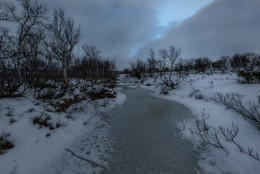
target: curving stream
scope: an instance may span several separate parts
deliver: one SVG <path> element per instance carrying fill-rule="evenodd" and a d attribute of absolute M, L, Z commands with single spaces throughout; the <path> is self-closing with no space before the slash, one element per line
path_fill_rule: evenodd
<path fill-rule="evenodd" d="M 180 104 L 162 99 L 156 98 L 150 95 L 150 91 L 141 89 L 124 89 L 122 92 L 126 94 L 128 98 L 124 105 L 114 111 L 110 134 L 113 150 L 110 155 L 110 159 L 108 163 L 108 167 L 111 173 L 120 174 L 174 174 L 189 174 L 196 173 L 198 167 L 196 163 L 197 159 L 197 152 L 192 148 L 192 144 L 182 139 L 180 132 L 176 125 L 187 116 L 188 110 L 187 108 Z"/>
<path fill-rule="evenodd" d="M 180 131 L 177 127 L 178 123 L 188 115 L 188 109 L 184 106 L 180 104 L 162 99 L 157 98 L 150 95 L 151 91 L 140 89 L 124 89 L 122 92 L 126 94 L 128 98 L 124 104 L 113 111 L 112 116 L 103 121 L 98 119 L 91 121 L 90 130 L 83 131 L 77 140 L 68 148 L 81 158 L 81 159 L 72 155 L 66 151 L 59 157 L 52 162 L 51 166 L 45 169 L 40 173 L 48 174 L 83 174 L 90 173 L 134 174 L 192 174 L 199 170 L 197 163 L 198 159 L 198 153 L 193 149 L 192 144 L 182 138 Z M 105 167 L 105 171 L 100 167 L 94 166 L 82 159 L 89 159 Z"/>

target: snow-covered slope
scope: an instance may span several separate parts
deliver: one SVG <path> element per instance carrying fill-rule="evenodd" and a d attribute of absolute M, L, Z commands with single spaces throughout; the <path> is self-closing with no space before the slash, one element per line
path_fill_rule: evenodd
<path fill-rule="evenodd" d="M 11 134 L 8 138 L 15 146 L 7 152 L 0 156 L 0 174 L 7 174 L 11 173 L 20 174 L 32 174 L 43 173 L 52 171 L 50 167 L 55 167 L 56 163 L 67 153 L 65 149 L 77 142 L 82 134 L 93 134 L 96 127 L 96 122 L 101 123 L 103 117 L 101 113 L 105 114 L 109 112 L 118 105 L 122 104 L 126 100 L 126 96 L 117 89 L 117 97 L 114 99 L 110 99 L 106 106 L 107 107 L 100 107 L 97 112 L 95 107 L 87 101 L 83 101 L 79 104 L 72 105 L 66 112 L 55 113 L 46 111 L 45 107 L 46 103 L 37 101 L 28 95 L 25 97 L 11 99 L 7 98 L 0 100 L 0 136 L 3 132 Z M 54 125 L 54 129 L 46 127 L 39 128 L 39 124 L 33 124 L 33 119 L 40 116 L 45 117 L 42 113 L 49 115 L 51 119 L 50 122 Z M 93 153 L 89 158 L 98 158 L 98 156 L 93 149 L 88 150 Z M 58 129 L 55 126 L 57 122 L 61 125 Z M 98 101 L 102 104 L 103 100 Z M 97 135 L 100 132 L 96 132 Z"/>

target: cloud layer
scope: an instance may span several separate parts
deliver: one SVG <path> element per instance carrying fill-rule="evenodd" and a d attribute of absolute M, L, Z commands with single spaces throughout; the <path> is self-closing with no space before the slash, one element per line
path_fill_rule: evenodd
<path fill-rule="evenodd" d="M 260 0 L 215 0 L 214 2 L 202 9 L 193 16 L 185 21 L 178 27 L 171 30 L 165 35 L 161 39 L 155 40 L 146 45 L 144 48 L 140 49 L 136 57 L 146 57 L 150 48 L 162 48 L 167 47 L 172 44 L 178 47 L 181 47 L 183 52 L 181 57 L 188 58 L 193 57 L 208 56 L 211 58 L 217 58 L 222 55 L 231 54 L 239 52 L 248 52 L 246 51 L 260 53 L 260 24 L 259 20 L 260 14 Z"/>
<path fill-rule="evenodd" d="M 91 0 L 44 0 L 40 0 L 41 2 L 46 3 L 49 9 L 57 8 L 61 8 L 65 9 L 67 15 L 71 16 L 81 27 L 82 38 L 81 43 L 89 43 L 98 46 L 103 52 L 103 54 L 111 58 L 117 58 L 119 66 L 128 65 L 129 59 L 125 60 L 125 58 L 128 58 L 134 55 L 138 49 L 146 44 L 150 41 L 161 36 L 163 32 L 167 30 L 167 26 L 168 22 L 176 20 L 181 20 L 193 14 L 202 6 L 212 1 L 213 0 L 199 0 L 199 3 L 193 0 L 113 0 L 99 0 L 95 1 Z"/>
<path fill-rule="evenodd" d="M 120 0 L 100 0 L 96 1 L 90 0 L 69 0 L 41 0 L 51 8 L 64 8 L 68 15 L 72 16 L 77 23 L 81 25 L 82 41 L 80 42 L 96 45 L 103 50 L 104 54 L 110 57 L 126 57 L 132 54 L 133 50 L 140 44 L 152 39 L 155 36 L 159 29 L 156 24 L 157 20 L 156 16 L 160 0 L 128 0 L 124 1 Z"/>
<path fill-rule="evenodd" d="M 132 57 L 144 59 L 148 56 L 150 48 L 158 49 L 167 47 L 172 44 L 182 48 L 182 57 L 185 58 L 205 56 L 212 58 L 217 58 L 223 55 L 249 51 L 260 53 L 260 24 L 259 20 L 260 14 L 260 0 L 141 0 L 72 0 L 40 0 L 44 3 L 51 9 L 56 8 L 62 8 L 66 10 L 67 15 L 72 17 L 81 27 L 82 38 L 81 43 L 86 43 L 96 45 L 102 50 L 104 55 L 111 58 L 117 58 L 118 67 L 123 67 L 127 66 Z M 197 10 L 207 4 L 210 4 L 199 11 Z M 193 14 L 192 18 L 184 19 Z M 179 20 L 186 19 L 180 24 Z M 174 21 L 168 26 L 169 21 Z M 165 35 L 164 31 L 168 31 Z"/>

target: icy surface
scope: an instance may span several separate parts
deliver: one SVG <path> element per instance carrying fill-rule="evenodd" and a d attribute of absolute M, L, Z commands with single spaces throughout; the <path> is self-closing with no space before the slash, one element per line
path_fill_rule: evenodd
<path fill-rule="evenodd" d="M 112 148 L 111 159 L 109 159 L 108 167 L 111 173 L 137 174 L 152 173 L 157 173 L 170 174 L 175 173 L 182 174 L 187 173 L 192 174 L 198 172 L 197 157 L 197 152 L 195 151 L 190 143 L 181 138 L 180 130 L 178 128 L 179 121 L 185 119 L 188 115 L 188 110 L 184 106 L 177 103 L 153 97 L 149 95 L 152 91 L 140 89 L 127 89 L 122 91 L 127 94 L 128 98 L 124 105 L 115 111 L 112 118 L 111 130 L 109 136 L 112 140 Z"/>

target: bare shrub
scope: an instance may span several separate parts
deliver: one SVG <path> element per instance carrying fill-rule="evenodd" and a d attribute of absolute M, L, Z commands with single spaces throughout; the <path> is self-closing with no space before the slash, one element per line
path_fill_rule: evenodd
<path fill-rule="evenodd" d="M 115 92 L 111 92 L 111 91 L 104 88 L 100 88 L 102 89 L 90 91 L 88 94 L 89 98 L 92 100 L 96 100 L 106 98 L 116 98 L 116 94 Z"/>
<path fill-rule="evenodd" d="M 188 76 L 188 74 L 183 72 L 178 72 L 174 75 L 176 76 L 171 75 L 167 76 L 164 76 L 164 77 L 160 83 L 159 82 L 160 89 L 161 87 L 160 92 L 162 94 L 168 94 L 168 91 L 173 89 L 177 89 L 180 85 Z"/>
<path fill-rule="evenodd" d="M 239 95 L 237 94 L 228 94 L 224 95 L 224 94 L 217 93 L 213 98 L 216 102 L 220 103 L 227 107 L 227 109 L 231 109 L 235 111 L 241 115 L 246 120 L 251 124 L 257 128 L 260 129 L 260 104 L 253 103 L 249 101 L 247 106 L 244 105 L 246 104 L 243 104 Z"/>
<path fill-rule="evenodd" d="M 208 117 L 209 119 L 209 114 L 206 114 L 204 109 L 201 113 L 201 117 L 199 119 L 199 115 L 192 115 L 195 120 L 196 124 L 196 130 L 194 130 L 195 135 L 197 135 L 203 142 L 207 144 L 212 145 L 217 148 L 219 148 L 227 152 L 223 145 L 222 144 L 220 140 L 220 136 L 219 134 L 220 132 L 221 131 L 215 128 L 211 129 L 213 128 L 207 123 Z"/>
<path fill-rule="evenodd" d="M 73 98 L 69 98 L 58 101 L 54 103 L 52 102 L 50 103 L 52 107 L 53 106 L 56 110 L 54 111 L 59 112 L 65 112 L 67 108 L 68 108 L 72 105 L 80 102 L 84 100 L 85 100 L 87 99 L 83 96 L 84 97 L 81 97 L 77 95 L 76 94 Z"/>
<path fill-rule="evenodd" d="M 209 125 L 207 121 L 209 118 L 209 114 L 206 114 L 204 109 L 200 115 L 201 116 L 192 114 L 192 116 L 195 120 L 196 124 L 196 130 L 192 130 L 202 141 L 203 142 L 207 144 L 223 150 L 224 151 L 228 154 L 229 153 L 227 149 L 224 145 L 223 142 L 225 141 L 234 145 L 238 148 L 240 152 L 245 154 L 259 161 L 260 161 L 259 155 L 256 151 L 255 153 L 252 148 L 246 148 L 239 143 L 236 139 L 237 136 L 239 132 L 239 128 L 237 124 L 234 124 L 232 121 L 232 126 L 230 127 L 225 128 L 222 126 L 217 127 L 219 128 L 213 128 Z"/>
<path fill-rule="evenodd" d="M 203 98 L 202 94 L 201 94 L 199 89 L 195 88 L 192 88 L 192 92 L 188 95 L 191 97 L 193 97 L 193 96 L 197 99 L 203 99 Z"/>
<path fill-rule="evenodd" d="M 9 125 L 11 125 L 15 123 L 16 122 L 18 121 L 14 119 L 10 119 L 9 121 Z"/>
<path fill-rule="evenodd" d="M 17 71 L 13 69 L 14 70 L 10 69 L 12 70 L 6 70 L 0 71 L 0 98 L 11 97 L 16 97 L 21 95 L 21 92 L 20 94 L 19 89 L 22 85 L 23 84 L 19 82 Z"/>
<path fill-rule="evenodd" d="M 49 115 L 43 113 L 39 116 L 37 116 L 33 118 L 33 124 L 38 124 L 40 129 L 41 128 L 44 126 L 45 127 L 49 127 L 51 129 L 52 126 L 50 122 L 51 118 Z"/>
<path fill-rule="evenodd" d="M 164 49 L 159 50 L 159 52 L 158 54 L 163 64 L 162 63 L 163 71 L 163 75 L 161 83 L 159 85 L 161 88 L 161 94 L 168 94 L 168 91 L 174 89 L 178 88 L 181 83 L 185 80 L 188 74 L 183 72 L 184 71 L 179 71 L 176 73 L 174 73 L 175 63 L 178 58 L 179 58 L 181 51 L 181 49 L 177 49 L 173 46 L 169 46 L 169 48 L 168 50 Z"/>
<path fill-rule="evenodd" d="M 57 99 L 63 97 L 66 93 L 69 87 L 68 85 L 58 81 L 54 81 L 50 83 L 44 87 L 40 89 L 39 87 L 37 94 L 34 96 L 38 99 L 48 100 L 53 99 Z"/>
<path fill-rule="evenodd" d="M 221 126 L 220 125 L 219 129 L 221 132 L 226 141 L 234 143 L 234 144 L 239 148 L 240 152 L 243 152 L 243 148 L 235 139 L 235 138 L 237 135 L 239 131 L 239 129 L 237 125 L 235 125 L 232 121 L 232 128 L 225 128 Z"/>
<path fill-rule="evenodd" d="M 247 148 L 247 150 L 243 152 L 245 153 L 251 157 L 259 161 L 260 161 L 259 155 L 256 151 L 256 153 L 254 153 L 252 148 Z"/>
<path fill-rule="evenodd" d="M 14 147 L 14 146 L 8 139 L 8 138 L 10 135 L 10 133 L 6 133 L 5 134 L 4 129 L 0 137 L 0 155 L 1 155 L 8 150 Z"/>

